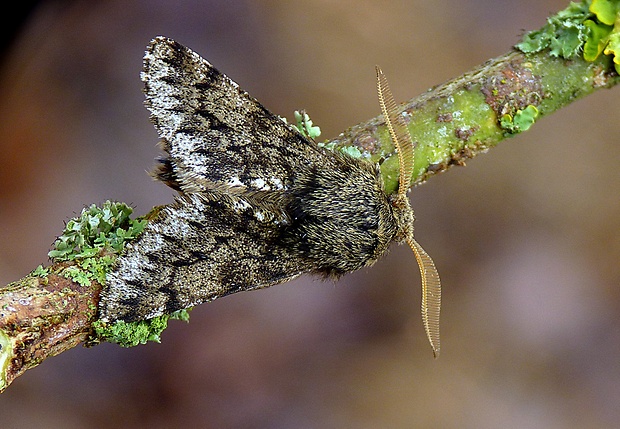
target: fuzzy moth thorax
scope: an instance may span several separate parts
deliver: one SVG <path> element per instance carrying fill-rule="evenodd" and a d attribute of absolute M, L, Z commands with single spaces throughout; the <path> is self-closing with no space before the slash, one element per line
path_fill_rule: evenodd
<path fill-rule="evenodd" d="M 323 150 L 324 162 L 319 166 L 300 167 L 288 192 L 292 198 L 286 208 L 292 223 L 282 232 L 285 245 L 304 260 L 312 261 L 317 272 L 330 277 L 336 277 L 372 264 L 384 254 L 398 232 L 392 205 L 384 191 L 379 169 L 376 165 L 344 155 Z"/>

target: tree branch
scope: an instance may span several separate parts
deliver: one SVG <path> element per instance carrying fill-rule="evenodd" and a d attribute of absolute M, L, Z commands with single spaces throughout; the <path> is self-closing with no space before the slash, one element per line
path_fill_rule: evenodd
<path fill-rule="evenodd" d="M 602 88 L 610 88 L 620 81 L 609 56 L 599 57 L 595 62 L 588 62 L 582 58 L 568 59 L 551 57 L 548 51 L 532 54 L 525 54 L 515 49 L 427 92 L 403 104 L 403 111 L 409 120 L 409 130 L 416 145 L 415 154 L 416 162 L 413 175 L 414 186 L 455 165 L 464 165 L 466 160 L 485 152 L 507 138 L 527 130 L 536 120 Z M 366 122 L 354 126 L 326 144 L 327 147 L 340 149 L 358 156 L 363 156 L 374 162 L 382 161 L 381 168 L 387 192 L 393 192 L 398 187 L 398 160 L 381 115 Z"/>
<path fill-rule="evenodd" d="M 529 34 L 519 47 L 528 54 L 515 49 L 405 103 L 403 109 L 416 149 L 413 183 L 418 184 L 454 165 L 463 165 L 466 160 L 486 151 L 503 140 L 528 129 L 536 120 L 602 88 L 610 88 L 620 82 L 612 48 L 607 49 L 600 39 L 593 40 L 588 28 L 598 24 L 597 17 L 582 8 L 576 12 L 570 8 L 549 19 L 545 27 Z M 131 240 L 158 209 L 154 209 L 143 221 L 129 220 L 126 206 L 111 205 L 112 215 L 105 209 L 92 208 L 81 225 L 69 224 L 61 238 L 80 228 L 87 228 L 84 234 L 56 243 L 56 249 L 51 252 L 54 262 L 49 268 L 39 267 L 27 276 L 0 289 L 0 391 L 4 391 L 15 378 L 44 360 L 82 343 L 93 345 L 100 341 L 112 341 L 128 346 L 158 339 L 170 316 L 110 328 L 98 326 L 97 313 L 100 292 L 107 273 L 114 269 L 114 261 L 126 241 Z M 398 180 L 398 160 L 382 117 L 378 117 L 354 126 L 332 140 L 321 144 L 327 147 L 380 163 L 387 193 L 396 191 Z M 575 20 L 577 15 L 585 34 L 576 45 L 564 40 L 558 30 L 564 20 Z M 600 47 L 594 56 L 591 49 L 594 42 Z M 94 226 L 93 218 L 106 221 Z M 585 24 L 589 20 L 595 24 Z"/>
<path fill-rule="evenodd" d="M 93 323 L 96 319 L 97 307 L 101 285 L 95 281 L 86 287 L 61 275 L 52 274 L 42 277 L 32 274 L 8 285 L 0 291 L 0 391 L 4 390 L 15 378 L 46 359 L 85 342 L 91 332 Z M 73 265 L 64 263 L 50 267 L 50 271 L 61 271 Z"/>

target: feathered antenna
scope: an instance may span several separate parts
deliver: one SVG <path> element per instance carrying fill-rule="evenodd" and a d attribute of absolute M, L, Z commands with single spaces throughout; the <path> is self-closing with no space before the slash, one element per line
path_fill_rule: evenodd
<path fill-rule="evenodd" d="M 400 164 L 398 198 L 408 203 L 406 194 L 411 183 L 414 164 L 414 150 L 412 138 L 394 100 L 385 76 L 380 68 L 376 65 L 378 96 L 384 118 L 392 140 L 398 152 Z M 421 309 L 424 327 L 435 357 L 439 357 L 440 347 L 440 339 L 439 324 L 441 301 L 441 285 L 439 275 L 431 258 L 417 242 L 414 238 L 412 224 L 406 232 L 406 241 L 413 251 L 420 269 L 422 289 Z"/>
<path fill-rule="evenodd" d="M 403 118 L 399 113 L 398 109 L 386 78 L 380 67 L 376 66 L 378 95 L 382 111 L 392 140 L 399 155 L 399 161 L 400 169 L 398 194 L 405 195 L 411 183 L 411 178 L 413 173 L 414 159 L 413 143 Z"/>
<path fill-rule="evenodd" d="M 439 276 L 433 261 L 429 256 L 413 237 L 409 237 L 407 242 L 413 251 L 417 260 L 421 274 L 422 292 L 421 308 L 424 327 L 435 358 L 439 357 L 440 349 L 440 335 L 439 326 L 441 302 L 441 285 Z"/>

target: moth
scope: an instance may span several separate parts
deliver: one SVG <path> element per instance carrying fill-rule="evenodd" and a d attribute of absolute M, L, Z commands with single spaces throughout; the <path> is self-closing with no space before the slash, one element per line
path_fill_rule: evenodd
<path fill-rule="evenodd" d="M 385 121 L 399 154 L 400 172 L 398 194 L 386 195 L 378 165 L 321 147 L 268 110 L 197 54 L 169 38 L 157 37 L 147 46 L 141 78 L 145 86 L 146 104 L 159 135 L 164 155 L 152 175 L 180 193 L 173 204 L 161 207 L 140 236 L 126 247 L 113 272 L 109 274 L 100 299 L 100 319 L 106 322 L 143 320 L 189 307 L 237 292 L 268 287 L 310 273 L 336 278 L 374 263 L 385 253 L 392 242 L 406 242 L 412 249 L 419 265 L 422 281 L 422 313 L 425 330 L 435 355 L 439 355 L 440 280 L 433 261 L 415 240 L 413 234 L 414 215 L 407 197 L 413 169 L 413 144 L 381 70 L 377 68 L 379 98 Z"/>

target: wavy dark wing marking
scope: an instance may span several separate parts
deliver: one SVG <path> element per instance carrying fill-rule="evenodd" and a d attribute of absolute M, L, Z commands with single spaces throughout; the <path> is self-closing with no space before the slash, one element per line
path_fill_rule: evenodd
<path fill-rule="evenodd" d="M 189 49 L 168 38 L 158 37 L 151 42 L 144 57 L 144 69 L 142 76 L 145 86 L 147 104 L 168 156 L 164 159 L 155 175 L 177 189 L 191 192 L 204 187 L 193 183 L 193 178 L 202 177 L 204 181 L 232 186 L 242 186 L 258 190 L 282 189 L 287 187 L 294 178 L 301 163 L 322 162 L 326 154 L 270 112 L 204 59 Z"/>

